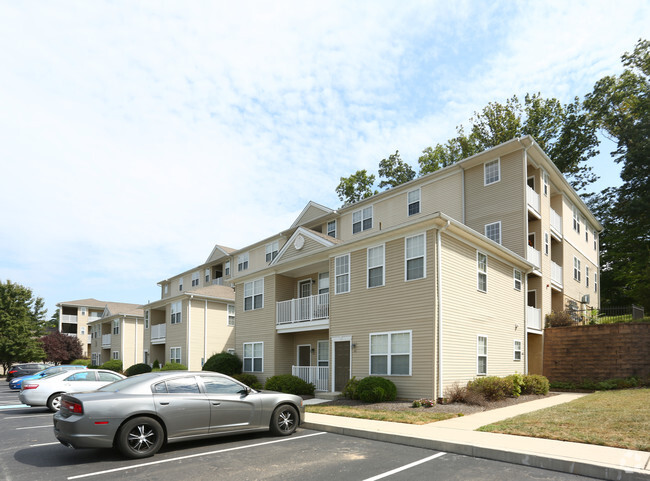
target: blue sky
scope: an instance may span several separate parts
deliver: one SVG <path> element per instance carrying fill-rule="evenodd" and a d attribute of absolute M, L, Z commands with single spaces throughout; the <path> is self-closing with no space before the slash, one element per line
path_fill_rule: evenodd
<path fill-rule="evenodd" d="M 157 282 L 203 263 L 216 243 L 238 249 L 289 227 L 309 200 L 335 208 L 341 205 L 334 192 L 340 177 L 364 168 L 376 173 L 378 161 L 399 149 L 403 159 L 415 166 L 422 149 L 445 141 L 489 102 L 535 92 L 567 102 L 590 91 L 600 77 L 621 72 L 620 56 L 649 32 L 650 3 L 646 1 L 483 2 L 479 1 L 258 2 L 0 1 L 0 218 L 0 278 L 26 285 L 45 301 L 51 316 L 57 302 L 93 297 L 105 301 L 144 303 L 160 298 Z M 618 183 L 618 171 L 608 155 L 612 148 L 604 144 L 594 166 L 603 178 L 597 189 Z"/>

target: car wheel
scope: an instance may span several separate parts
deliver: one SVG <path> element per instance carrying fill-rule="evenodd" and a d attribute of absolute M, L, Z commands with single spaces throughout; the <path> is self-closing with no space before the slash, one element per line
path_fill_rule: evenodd
<path fill-rule="evenodd" d="M 49 410 L 56 413 L 60 410 L 61 400 L 62 394 L 64 393 L 55 393 L 48 398 L 47 402 L 47 406 Z"/>
<path fill-rule="evenodd" d="M 292 434 L 296 429 L 298 424 L 299 418 L 297 410 L 292 405 L 282 405 L 275 409 L 271 418 L 270 425 L 270 430 L 274 435 L 285 436 Z"/>
<path fill-rule="evenodd" d="M 125 456 L 131 458 L 142 458 L 152 456 L 161 448 L 164 440 L 164 432 L 160 424 L 155 419 L 147 417 L 141 417 L 132 419 L 124 424 L 117 433 L 116 445 L 119 451 Z"/>

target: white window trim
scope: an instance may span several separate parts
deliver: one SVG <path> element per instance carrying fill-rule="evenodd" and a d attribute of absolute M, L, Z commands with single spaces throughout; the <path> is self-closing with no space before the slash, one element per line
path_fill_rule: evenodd
<path fill-rule="evenodd" d="M 500 182 L 501 178 L 500 171 L 500 158 L 498 158 L 484 163 L 484 186 L 492 185 L 496 183 Z M 494 164 L 496 162 L 498 175 L 496 180 L 494 180 L 488 183 L 487 180 L 487 173 L 488 165 Z"/>
<path fill-rule="evenodd" d="M 579 234 L 580 232 L 580 220 L 581 216 L 576 206 L 572 205 L 572 226 L 573 230 Z"/>
<path fill-rule="evenodd" d="M 178 324 L 182 323 L 182 301 L 172 302 L 170 309 L 170 324 Z"/>
<path fill-rule="evenodd" d="M 247 252 L 238 256 L 237 267 L 238 272 L 244 271 L 248 269 L 249 267 L 249 253 Z"/>
<path fill-rule="evenodd" d="M 144 313 L 144 327 L 145 329 L 149 329 L 150 323 L 150 312 L 149 310 L 145 310 Z"/>
<path fill-rule="evenodd" d="M 350 253 L 335 257 L 334 261 L 335 279 L 334 285 L 335 289 L 335 294 L 340 294 L 349 293 L 351 289 L 351 262 Z M 341 274 L 337 274 L 336 260 L 340 258 L 345 258 L 343 257 L 347 257 L 347 268 L 348 266 L 347 272 Z M 347 276 L 347 290 L 343 290 L 339 291 L 338 286 L 337 279 L 342 276 Z"/>
<path fill-rule="evenodd" d="M 523 272 L 517 269 L 513 269 L 513 286 L 515 290 L 520 291 L 522 290 L 523 280 L 522 273 Z M 517 279 L 517 274 L 519 274 L 519 276 Z"/>
<path fill-rule="evenodd" d="M 548 197 L 549 185 L 549 178 L 548 173 L 544 170 L 542 168 L 542 172 L 543 194 Z"/>
<path fill-rule="evenodd" d="M 408 217 L 419 214 L 422 212 L 421 194 L 421 190 L 422 189 L 418 188 L 407 192 L 407 217 Z M 412 214 L 410 212 L 410 205 L 417 203 L 418 205 L 418 210 Z M 414 193 L 417 192 L 417 200 L 413 201 L 409 201 L 409 198 L 410 194 Z"/>
<path fill-rule="evenodd" d="M 267 263 L 271 262 L 277 257 L 279 249 L 279 242 L 280 241 L 276 240 L 267 244 L 265 247 L 265 260 Z"/>
<path fill-rule="evenodd" d="M 573 279 L 578 282 L 581 282 L 581 263 L 580 259 L 574 256 L 573 259 Z"/>
<path fill-rule="evenodd" d="M 426 244 L 426 233 L 422 233 L 410 236 L 404 238 L 404 278 L 405 282 L 409 282 L 418 280 L 426 278 L 427 274 L 426 269 L 426 251 L 427 253 Z M 408 255 L 407 243 L 408 239 L 412 239 L 418 237 L 423 237 L 423 252 L 422 256 L 418 256 L 409 258 Z M 414 260 L 419 258 L 422 257 L 423 261 L 423 275 L 424 276 L 412 279 L 408 279 L 408 260 Z"/>
<path fill-rule="evenodd" d="M 120 331 L 120 328 L 119 319 L 115 319 L 113 320 L 112 329 L 112 334 L 115 335 L 119 335 Z"/>
<path fill-rule="evenodd" d="M 487 335 L 477 335 L 476 344 L 476 355 L 477 353 L 476 362 L 476 372 L 477 376 L 487 376 L 489 371 L 488 366 L 489 344 L 489 340 Z M 480 346 L 479 338 L 485 338 L 486 350 L 485 354 L 481 354 L 479 350 Z M 479 372 L 479 367 L 480 365 L 479 360 L 481 357 L 485 357 L 485 372 L 483 373 Z"/>
<path fill-rule="evenodd" d="M 385 244 L 380 245 L 371 247 L 368 247 L 366 256 L 367 260 L 366 276 L 367 284 L 366 286 L 368 289 L 385 286 Z M 370 268 L 377 268 L 381 267 L 382 271 L 382 277 L 381 284 L 374 286 L 370 287 Z M 382 264 L 370 267 L 370 250 L 382 247 L 382 254 L 381 263 Z"/>
<path fill-rule="evenodd" d="M 488 255 L 480 251 L 477 251 L 476 262 L 476 271 L 477 275 L 476 282 L 477 290 L 480 292 L 488 293 Z M 480 263 L 479 256 L 485 256 L 485 270 L 483 271 L 480 270 Z M 480 284 L 480 277 L 482 273 L 485 277 L 485 290 L 481 289 Z"/>
<path fill-rule="evenodd" d="M 204 271 L 205 277 L 205 283 L 208 284 L 210 283 L 211 274 L 211 270 L 210 268 L 206 268 Z"/>
<path fill-rule="evenodd" d="M 195 287 L 199 285 L 200 281 L 200 272 L 197 271 L 192 273 L 191 284 L 192 287 Z"/>
<path fill-rule="evenodd" d="M 265 287 L 264 282 L 264 278 L 260 278 L 244 283 L 243 309 L 243 311 L 250 311 L 262 309 L 264 308 L 264 289 Z M 261 294 L 261 307 L 255 307 L 255 298 Z M 246 310 L 246 299 L 251 297 L 251 308 Z M 246 290 L 248 285 L 251 285 L 252 292 L 251 296 L 246 294 Z M 261 292 L 256 292 L 256 284 L 261 281 Z"/>
<path fill-rule="evenodd" d="M 502 244 L 502 238 L 501 221 L 491 223 L 487 224 L 484 225 L 484 235 L 495 242 L 499 244 Z M 498 224 L 498 240 L 491 239 L 488 235 L 488 228 L 494 226 Z"/>
<path fill-rule="evenodd" d="M 183 291 L 183 277 L 181 277 L 180 279 L 179 277 L 178 285 L 179 291 Z"/>
<path fill-rule="evenodd" d="M 119 360 L 119 351 L 112 351 L 112 354 L 111 359 L 114 360 Z"/>
<path fill-rule="evenodd" d="M 412 376 L 413 348 L 412 349 L 413 337 L 412 330 L 402 330 L 404 331 L 399 331 L 377 332 L 369 334 L 369 348 L 368 371 L 369 375 L 374 376 L 392 376 L 401 377 Z M 391 337 L 395 334 L 405 334 L 409 333 L 409 367 L 408 374 L 392 374 L 392 369 L 391 362 L 393 353 L 391 351 Z M 376 356 L 387 356 L 387 373 L 383 374 L 371 374 L 372 358 L 373 357 L 372 350 L 372 336 L 388 335 L 388 352 L 385 354 L 373 354 Z M 395 355 L 404 355 L 404 353 L 395 353 Z"/>
<path fill-rule="evenodd" d="M 242 359 L 242 372 L 264 372 L 264 341 L 256 341 L 254 342 L 243 342 Z M 255 344 L 262 344 L 261 366 L 261 370 L 255 370 Z M 245 357 L 246 345 L 251 345 L 251 350 L 252 354 L 251 358 Z M 246 359 L 251 359 L 251 370 L 248 371 L 244 370 L 245 362 Z"/>
<path fill-rule="evenodd" d="M 234 326 L 235 324 L 235 305 L 233 304 L 227 304 L 227 325 L 230 326 Z M 232 312 L 231 314 L 231 310 L 232 308 Z"/>
<path fill-rule="evenodd" d="M 589 285 L 589 267 L 587 264 L 585 267 L 585 280 L 586 286 L 588 289 Z"/>
<path fill-rule="evenodd" d="M 372 205 L 352 212 L 352 233 L 355 234 L 361 233 L 367 230 L 372 230 L 374 223 L 374 209 Z M 354 219 L 356 214 L 360 214 L 360 221 L 359 219 L 360 226 L 360 230 L 357 232 L 354 231 L 354 226 L 357 222 L 356 223 Z M 364 228 L 364 221 L 370 219 L 370 225 L 368 228 Z M 364 215 L 366 211 L 370 211 L 370 217 L 365 217 Z"/>
<path fill-rule="evenodd" d="M 545 231 L 544 234 L 544 253 L 547 257 L 550 253 L 550 238 L 549 233 Z"/>
<path fill-rule="evenodd" d="M 327 222 L 326 229 L 327 230 L 326 234 L 331 237 L 336 238 L 337 226 L 337 220 L 336 219 Z M 330 224 L 333 224 L 334 228 L 333 230 L 330 230 Z"/>
<path fill-rule="evenodd" d="M 170 347 L 170 359 L 169 363 L 176 362 L 182 365 L 182 351 L 181 347 Z M 173 351 L 177 351 L 177 357 L 172 357 L 172 352 L 175 352 Z"/>
<path fill-rule="evenodd" d="M 522 341 L 520 340 L 514 340 L 513 343 L 513 361 L 517 361 L 518 362 L 522 360 Z M 517 357 L 517 354 L 519 354 L 519 357 Z"/>
<path fill-rule="evenodd" d="M 229 276 L 230 274 L 230 261 L 226 261 L 224 265 L 224 271 L 223 275 L 225 276 Z"/>

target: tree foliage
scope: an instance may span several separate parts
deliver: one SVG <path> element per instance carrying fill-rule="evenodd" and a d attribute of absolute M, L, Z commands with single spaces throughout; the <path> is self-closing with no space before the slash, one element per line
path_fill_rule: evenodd
<path fill-rule="evenodd" d="M 382 159 L 379 163 L 379 176 L 383 179 L 379 184 L 379 188 L 387 187 L 391 188 L 414 179 L 416 175 L 415 171 L 406 163 L 401 158 L 397 149 L 395 154 L 391 154 L 387 159 Z"/>
<path fill-rule="evenodd" d="M 360 170 L 348 177 L 341 177 L 340 182 L 336 189 L 337 194 L 340 200 L 346 204 L 351 204 L 363 199 L 367 198 L 377 193 L 377 191 L 373 189 L 375 178 L 374 174 L 368 175 L 367 171 L 365 170 Z"/>
<path fill-rule="evenodd" d="M 58 364 L 68 364 L 77 359 L 81 358 L 83 351 L 81 341 L 76 337 L 66 335 L 58 331 L 55 331 L 40 338 L 41 343 L 46 355 L 46 360 Z"/>
<path fill-rule="evenodd" d="M 593 121 L 616 142 L 617 148 L 612 154 L 616 163 L 622 164 L 621 177 L 623 182 L 620 187 L 607 189 L 592 203 L 592 207 L 600 218 L 605 229 L 601 237 L 601 295 L 603 303 L 616 304 L 638 303 L 650 310 L 650 40 L 639 40 L 632 54 L 626 52 L 622 57 L 625 70 L 619 76 L 606 76 L 596 83 L 592 92 L 586 96 L 585 105 L 592 115 Z"/>

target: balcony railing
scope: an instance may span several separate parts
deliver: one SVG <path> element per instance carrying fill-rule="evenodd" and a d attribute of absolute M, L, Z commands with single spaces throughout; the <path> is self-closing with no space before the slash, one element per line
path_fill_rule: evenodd
<path fill-rule="evenodd" d="M 155 325 L 151 325 L 151 343 L 156 344 L 165 343 L 166 339 L 166 324 L 157 324 Z"/>
<path fill-rule="evenodd" d="M 540 198 L 539 194 L 534 191 L 530 186 L 527 186 L 527 192 L 526 196 L 527 200 L 527 203 L 538 215 L 540 211 Z"/>
<path fill-rule="evenodd" d="M 306 382 L 314 384 L 316 391 L 328 391 L 329 367 L 313 366 L 292 366 L 292 375 L 299 377 Z"/>
<path fill-rule="evenodd" d="M 527 327 L 530 328 L 540 330 L 542 329 L 541 316 L 541 309 L 536 308 L 529 306 L 526 307 L 527 323 Z"/>
<path fill-rule="evenodd" d="M 224 285 L 224 282 L 223 277 L 219 277 L 212 280 L 212 285 Z"/>
<path fill-rule="evenodd" d="M 111 345 L 111 334 L 103 334 L 102 337 L 102 347 L 105 348 L 109 348 Z"/>
<path fill-rule="evenodd" d="M 562 218 L 556 211 L 551 208 L 550 212 L 551 214 L 551 221 L 550 223 L 552 232 L 555 231 L 554 233 L 559 237 L 561 238 L 562 236 Z"/>
<path fill-rule="evenodd" d="M 541 258 L 541 253 L 533 247 L 531 246 L 527 246 L 527 260 L 532 263 L 535 267 L 539 269 L 541 267 L 540 256 Z"/>
<path fill-rule="evenodd" d="M 304 322 L 329 318 L 329 293 L 325 293 L 286 301 L 277 302 L 276 313 L 277 325 L 283 325 Z"/>
<path fill-rule="evenodd" d="M 78 320 L 77 315 L 67 315 L 63 314 L 62 316 L 61 314 L 61 321 L 62 323 L 66 323 L 77 324 Z"/>
<path fill-rule="evenodd" d="M 551 262 L 551 281 L 561 287 L 563 287 L 563 270 L 561 266 L 552 261 Z"/>

